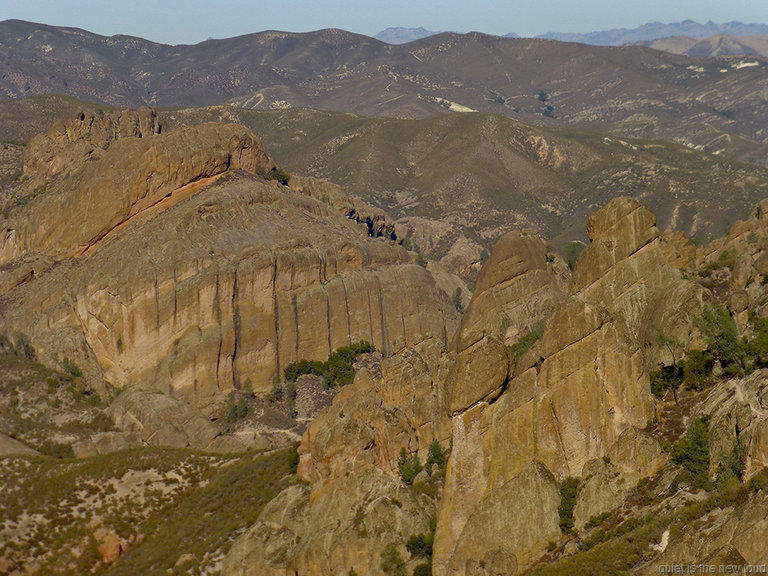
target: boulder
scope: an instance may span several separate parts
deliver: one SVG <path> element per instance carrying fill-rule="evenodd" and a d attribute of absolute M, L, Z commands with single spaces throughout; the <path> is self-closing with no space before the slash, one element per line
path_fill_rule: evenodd
<path fill-rule="evenodd" d="M 558 508 L 560 501 L 559 483 L 544 465 L 537 461 L 532 461 L 514 478 L 486 495 L 479 503 L 465 525 L 451 560 L 448 573 L 461 576 L 477 573 L 475 559 L 487 558 L 492 562 L 503 557 L 508 563 L 503 573 L 512 574 L 516 573 L 515 567 L 522 568 L 530 565 L 539 555 L 549 541 L 557 540 L 560 535 Z M 486 570 L 486 574 L 496 574 Z"/>

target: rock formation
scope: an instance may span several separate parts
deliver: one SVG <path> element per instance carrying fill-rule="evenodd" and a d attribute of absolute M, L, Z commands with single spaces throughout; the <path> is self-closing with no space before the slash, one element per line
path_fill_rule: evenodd
<path fill-rule="evenodd" d="M 48 188 L 13 207 L 4 223 L 0 254 L 4 264 L 1 332 L 11 334 L 24 333 L 32 340 L 41 360 L 56 366 L 65 356 L 80 366 L 92 387 L 138 387 L 169 393 L 205 410 L 208 415 L 220 414 L 224 394 L 250 385 L 255 392 L 267 392 L 287 364 L 303 359 L 324 360 L 335 348 L 366 339 L 387 355 L 429 338 L 446 341 L 457 313 L 426 270 L 410 263 L 408 252 L 392 242 L 369 233 L 379 220 L 358 224 L 327 203 L 260 177 L 275 167 L 253 135 L 236 125 L 208 124 L 159 134 L 150 113 L 140 112 L 129 122 L 105 115 L 106 127 L 97 119 L 78 119 L 36 140 L 36 146 L 54 148 L 53 158 L 83 156 L 75 147 L 88 145 L 100 150 L 74 166 L 28 162 L 28 173 L 51 177 Z"/>
<path fill-rule="evenodd" d="M 551 274 L 545 283 L 538 279 L 546 268 L 545 249 L 515 251 L 526 264 L 516 283 L 525 286 L 550 286 L 536 293 L 550 294 L 537 318 L 547 320 L 537 353 L 521 356 L 512 378 L 485 372 L 505 365 L 500 350 L 493 365 L 485 351 L 477 363 L 484 372 L 457 370 L 451 397 L 462 401 L 453 401 L 452 438 L 453 446 L 437 530 L 434 561 L 436 573 L 465 574 L 463 535 L 479 522 L 483 502 L 509 498 L 504 486 L 520 476 L 531 462 L 538 461 L 559 479 L 590 474 L 589 463 L 619 449 L 622 432 L 644 428 L 655 412 L 648 385 L 647 364 L 661 353 L 645 333 L 645 327 L 654 322 L 689 339 L 695 331 L 693 321 L 700 313 L 704 297 L 701 287 L 684 279 L 665 261 L 652 214 L 633 200 L 620 197 L 589 218 L 588 231 L 592 241 L 576 263 L 568 298 L 556 296 L 557 277 Z M 492 257 L 481 277 L 506 279 L 505 265 L 514 270 L 514 260 Z M 463 321 L 457 342 L 466 341 L 468 319 L 480 316 L 472 308 L 485 305 L 481 281 Z M 504 553 L 515 556 L 521 567 L 532 559 L 530 544 L 511 542 Z M 530 307 L 537 303 L 523 289 L 515 300 L 500 303 L 498 308 Z M 486 313 L 491 325 L 475 324 L 474 334 L 486 333 L 481 342 L 492 343 L 495 317 Z M 459 352 L 459 358 L 482 354 L 476 343 Z M 517 493 L 508 506 L 532 497 L 532 493 Z M 644 470 L 651 473 L 661 460 L 652 456 Z M 542 515 L 528 518 L 528 524 L 542 524 Z M 665 308 L 656 305 L 661 297 L 669 300 Z"/>

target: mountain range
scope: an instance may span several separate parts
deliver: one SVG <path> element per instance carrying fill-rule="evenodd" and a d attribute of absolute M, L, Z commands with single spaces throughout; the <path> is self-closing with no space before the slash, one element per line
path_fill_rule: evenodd
<path fill-rule="evenodd" d="M 296 35 L 273 31 L 182 47 L 8 20 L 0 27 L 0 216 L 0 574 L 347 576 L 651 575 L 697 566 L 760 567 L 768 562 L 768 181 L 768 63 L 756 56 L 693 57 L 640 46 L 606 47 L 549 40 L 443 33 L 398 46 L 335 29 Z"/>
<path fill-rule="evenodd" d="M 584 33 L 574 33 L 552 32 L 534 36 L 536 38 L 603 46 L 619 46 L 632 43 L 649 42 L 665 38 L 678 37 L 701 39 L 717 36 L 759 36 L 768 35 L 768 24 L 750 24 L 734 21 L 719 24 L 711 21 L 702 24 L 689 19 L 676 23 L 653 22 L 632 29 L 620 28 Z M 378 33 L 373 37 L 389 44 L 398 44 L 407 43 L 441 33 L 437 31 L 427 30 L 422 27 L 414 28 L 392 27 Z M 518 38 L 518 34 L 510 32 L 503 37 Z"/>

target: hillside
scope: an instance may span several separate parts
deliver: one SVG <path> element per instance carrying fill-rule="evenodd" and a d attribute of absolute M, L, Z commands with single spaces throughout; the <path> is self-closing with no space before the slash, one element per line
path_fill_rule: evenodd
<path fill-rule="evenodd" d="M 0 24 L 0 88 L 11 99 L 0 101 L 0 573 L 11 575 L 400 576 L 651 575 L 679 565 L 765 566 L 768 562 L 768 159 L 765 63 L 751 57 L 696 59 L 642 47 L 611 48 L 480 35 L 440 34 L 399 46 L 333 29 L 305 34 L 269 32 L 189 46 L 165 45 L 9 20 Z"/>
<path fill-rule="evenodd" d="M 409 238 L 431 258 L 443 258 L 460 237 L 487 247 L 502 234 L 514 228 L 536 228 L 558 249 L 570 240 L 583 239 L 583 224 L 593 208 L 614 197 L 629 193 L 641 199 L 658 214 L 660 228 L 680 230 L 703 241 L 721 234 L 726 227 L 768 193 L 768 172 L 758 166 L 731 161 L 719 154 L 718 141 L 701 151 L 666 142 L 608 137 L 581 130 L 529 125 L 498 115 L 479 114 L 442 116 L 420 120 L 401 120 L 299 109 L 266 112 L 222 106 L 216 107 L 160 109 L 158 118 L 169 129 L 212 121 L 234 122 L 247 126 L 266 141 L 275 160 L 290 173 L 311 175 L 341 185 L 348 193 L 387 211 L 398 224 L 400 238 Z M 0 116 L 9 120 L 0 126 L 0 141 L 8 142 L 6 170 L 9 178 L 21 170 L 20 142 L 28 141 L 38 125 L 57 116 L 66 117 L 84 106 L 96 111 L 100 107 L 65 98 L 51 96 L 0 102 Z M 744 145 L 744 152 L 757 153 Z"/>
<path fill-rule="evenodd" d="M 493 113 L 544 126 L 574 125 L 632 137 L 661 138 L 695 146 L 721 141 L 724 154 L 739 154 L 745 143 L 761 142 L 768 112 L 762 93 L 768 76 L 765 65 L 747 66 L 739 59 L 701 60 L 633 46 L 619 48 L 579 45 L 543 40 L 505 38 L 474 33 L 463 35 L 443 33 L 398 47 L 335 29 L 302 34 L 265 32 L 224 40 L 212 40 L 191 46 L 165 46 L 130 37 L 102 37 L 82 30 L 59 28 L 16 21 L 0 22 L 0 91 L 7 99 L 55 92 L 111 105 L 196 106 L 228 103 L 261 110 L 301 107 L 401 118 L 423 118 L 470 110 Z"/>
<path fill-rule="evenodd" d="M 672 53 L 704 58 L 727 56 L 750 56 L 764 58 L 768 57 L 768 35 L 739 37 L 727 35 L 719 35 L 702 39 L 687 37 L 670 37 L 643 43 L 647 47 Z"/>

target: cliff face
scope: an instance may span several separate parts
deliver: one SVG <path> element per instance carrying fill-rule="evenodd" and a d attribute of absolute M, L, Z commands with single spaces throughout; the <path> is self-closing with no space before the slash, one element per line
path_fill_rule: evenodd
<path fill-rule="evenodd" d="M 346 485 L 356 470 L 378 469 L 395 476 L 399 448 L 426 460 L 427 444 L 434 439 L 452 446 L 439 507 L 432 561 L 435 574 L 481 575 L 522 571 L 541 555 L 548 542 L 558 540 L 559 483 L 568 475 L 584 478 L 575 514 L 577 525 L 620 504 L 639 478 L 652 474 L 666 461 L 655 438 L 642 430 L 654 416 L 647 371 L 668 353 L 648 326 L 673 333 L 687 343 L 698 338 L 694 323 L 706 300 L 703 289 L 668 264 L 669 251 L 658 235 L 652 213 L 633 200 L 622 197 L 596 213 L 588 224 L 592 243 L 584 250 L 571 279 L 561 262 L 547 253 L 544 243 L 533 235 L 514 233 L 500 239 L 478 279 L 474 295 L 448 350 L 434 340 L 400 352 L 382 363 L 380 373 L 364 370 L 308 428 L 300 448 L 300 474 L 311 483 L 308 519 L 314 517 L 316 497 Z M 325 543 L 303 536 L 297 549 L 285 544 L 281 549 L 300 573 L 314 569 L 307 550 L 313 547 L 316 559 L 332 556 L 330 544 L 343 536 L 342 528 L 330 528 Z M 374 558 L 383 551 L 385 540 L 403 543 L 413 534 L 396 520 L 398 528 L 376 542 L 364 536 Z M 355 568 L 358 573 L 379 574 L 378 565 L 324 564 L 327 570 Z M 322 528 L 309 519 L 302 530 L 312 535 Z"/>
<path fill-rule="evenodd" d="M 483 543 L 470 546 L 464 543 L 482 524 L 483 502 L 508 502 L 510 507 L 534 497 L 540 487 L 510 492 L 509 483 L 520 477 L 532 462 L 540 462 L 559 481 L 567 476 L 588 477 L 590 464 L 617 449 L 623 431 L 644 428 L 654 413 L 646 369 L 662 351 L 647 333 L 650 325 L 679 334 L 687 341 L 696 333 L 692 322 L 701 314 L 704 292 L 697 284 L 684 280 L 665 260 L 652 213 L 632 199 L 620 198 L 608 204 L 589 219 L 588 230 L 591 241 L 577 261 L 567 296 L 549 297 L 538 318 L 546 318 L 541 341 L 520 357 L 506 383 L 500 375 L 495 382 L 501 393 L 494 396 L 476 382 L 487 383 L 490 379 L 468 375 L 455 385 L 453 397 L 462 396 L 452 421 L 453 445 L 434 550 L 436 573 L 464 574 L 469 560 L 485 550 Z M 531 534 L 532 541 L 507 539 L 503 549 L 524 567 L 558 531 L 542 523 L 542 517 L 556 520 L 556 506 L 539 515 L 531 515 L 525 525 L 543 527 Z M 543 249 L 515 252 L 535 260 L 526 266 L 525 276 L 535 277 L 545 266 Z M 651 474 L 661 460 L 652 454 L 638 467 Z M 512 523 L 494 524 L 490 534 L 516 533 Z M 464 318 L 473 318 L 475 305 L 483 300 L 479 289 Z M 535 300 L 523 292 L 517 305 L 531 307 Z M 471 346 L 458 354 L 471 357 L 477 351 Z M 549 283 L 551 293 L 556 295 L 554 275 Z"/>
<path fill-rule="evenodd" d="M 79 364 L 93 385 L 138 386 L 170 393 L 214 414 L 224 393 L 249 386 L 258 393 L 271 390 L 273 378 L 289 363 L 302 359 L 325 359 L 335 348 L 366 339 L 387 355 L 431 337 L 444 341 L 456 314 L 426 269 L 410 264 L 407 252 L 390 241 L 372 238 L 367 225 L 358 224 L 332 206 L 299 191 L 259 178 L 274 166 L 251 133 L 239 126 L 210 124 L 163 134 L 122 136 L 101 144 L 107 147 L 75 167 L 62 168 L 44 192 L 11 209 L 4 226 L 2 285 L 7 288 L 2 301 L 1 331 L 9 334 L 24 333 L 32 340 L 41 359 L 55 365 L 65 356 Z M 83 139 L 64 140 L 59 136 L 41 137 L 37 145 L 60 149 L 59 156 L 80 156 Z M 52 175 L 56 170 L 29 162 L 29 173 Z"/>

